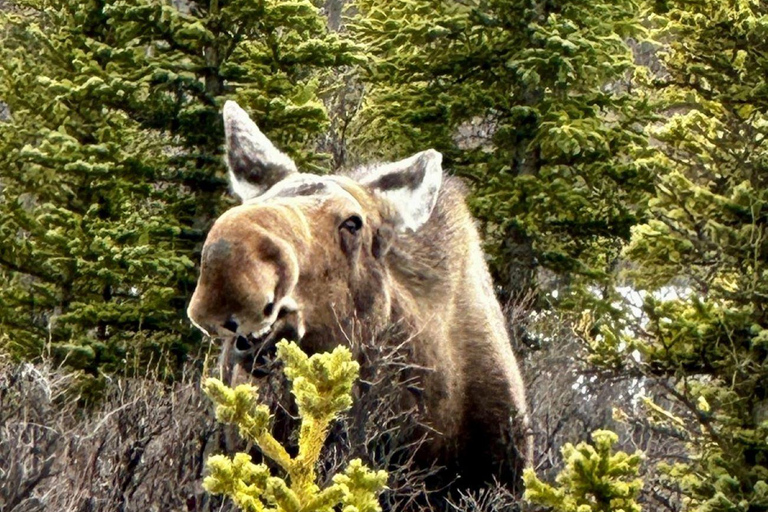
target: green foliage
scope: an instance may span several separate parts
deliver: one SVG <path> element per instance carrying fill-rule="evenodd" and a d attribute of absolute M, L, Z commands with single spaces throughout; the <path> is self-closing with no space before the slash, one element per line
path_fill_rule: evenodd
<path fill-rule="evenodd" d="M 188 323 L 184 309 L 194 285 L 199 249 L 208 223 L 224 209 L 225 177 L 219 146 L 224 138 L 219 107 L 232 96 L 249 108 L 268 134 L 305 166 L 314 169 L 322 161 L 308 151 L 313 138 L 325 129 L 328 117 L 318 98 L 318 85 L 334 66 L 355 61 L 349 44 L 326 29 L 324 20 L 309 0 L 279 1 L 246 0 L 193 3 L 147 0 L 24 0 L 0 14 L 0 99 L 10 107 L 10 120 L 0 123 L 0 321 L 2 349 L 27 360 L 48 352 L 54 360 L 96 374 L 121 368 L 142 368 L 166 354 L 171 370 L 200 339 Z"/>
<path fill-rule="evenodd" d="M 627 275 L 632 285 L 645 294 L 644 312 L 648 324 L 624 333 L 623 344 L 643 357 L 639 369 L 651 378 L 674 383 L 671 389 L 676 409 L 668 410 L 651 401 L 646 402 L 649 420 L 686 441 L 690 460 L 683 464 L 663 465 L 669 483 L 681 489 L 687 510 L 709 511 L 752 511 L 768 509 L 768 290 L 768 95 L 768 62 L 765 37 L 768 6 L 763 2 L 709 1 L 665 1 L 654 19 L 658 39 L 664 42 L 660 56 L 666 69 L 651 83 L 669 113 L 669 120 L 654 130 L 659 150 L 649 163 L 657 177 L 655 198 L 650 202 L 650 221 L 635 228 L 626 255 L 632 260 Z"/>
<path fill-rule="evenodd" d="M 495 277 L 507 295 L 525 292 L 533 286 L 533 272 L 537 264 L 568 275 L 574 285 L 582 276 L 590 281 L 606 278 L 632 228 L 642 217 L 652 179 L 643 163 L 646 138 L 641 129 L 650 116 L 644 93 L 627 86 L 635 67 L 626 39 L 643 36 L 638 4 L 635 0 L 607 1 L 562 0 L 558 1 L 498 0 L 478 2 L 416 0 L 356 1 L 360 13 L 351 27 L 374 57 L 365 78 L 370 90 L 362 114 L 361 147 L 402 154 L 433 147 L 445 154 L 444 166 L 468 181 L 472 190 L 470 205 L 482 223 Z"/>
<path fill-rule="evenodd" d="M 612 446 L 618 441 L 618 436 L 611 431 L 599 430 L 592 434 L 594 446 L 583 442 L 574 447 L 570 442 L 560 450 L 566 465 L 556 478 L 557 488 L 539 480 L 532 469 L 527 469 L 524 475 L 526 489 L 524 498 L 529 502 L 545 506 L 559 512 L 641 512 L 641 507 L 636 501 L 642 487 L 642 480 L 637 478 L 642 458 L 641 452 L 630 455 L 620 451 L 613 454 Z"/>
<path fill-rule="evenodd" d="M 331 422 L 352 405 L 351 389 L 359 373 L 359 365 L 351 359 L 351 353 L 345 347 L 338 347 L 331 353 L 318 354 L 308 357 L 296 344 L 283 341 L 278 344 L 277 357 L 284 362 L 286 375 L 292 380 L 292 392 L 298 404 L 301 421 L 298 456 L 292 458 L 269 431 L 269 411 L 267 407 L 257 403 L 257 389 L 249 385 L 241 385 L 232 390 L 216 379 L 208 379 L 204 385 L 205 392 L 216 403 L 216 416 L 219 421 L 237 426 L 241 436 L 257 445 L 264 454 L 276 462 L 287 474 L 288 479 L 272 476 L 266 464 L 252 464 L 249 454 L 239 453 L 230 459 L 224 456 L 213 456 L 206 461 L 210 475 L 204 480 L 204 486 L 209 493 L 229 495 L 243 511 L 252 512 L 271 510 L 279 512 L 298 512 L 333 511 L 339 504 L 344 512 L 376 512 L 382 510 L 376 498 L 386 484 L 387 474 L 382 471 L 374 472 L 365 467 L 359 459 L 351 460 L 344 472 L 333 476 L 333 483 L 322 490 L 317 486 L 315 469 Z"/>

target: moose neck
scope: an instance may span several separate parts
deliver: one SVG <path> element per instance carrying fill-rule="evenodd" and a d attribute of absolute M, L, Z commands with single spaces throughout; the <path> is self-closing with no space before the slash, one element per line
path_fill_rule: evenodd
<path fill-rule="evenodd" d="M 446 178 L 435 207 L 429 220 L 419 231 L 400 234 L 387 257 L 389 272 L 399 293 L 394 294 L 413 304 L 393 305 L 394 321 L 405 311 L 420 311 L 418 323 L 450 320 L 454 316 L 456 305 L 471 303 L 459 295 L 476 295 L 477 287 L 466 281 L 474 281 L 476 277 L 467 274 L 477 270 L 477 261 L 479 257 L 483 279 L 488 277 L 483 263 L 473 222 L 464 201 L 464 187 L 456 178 Z"/>

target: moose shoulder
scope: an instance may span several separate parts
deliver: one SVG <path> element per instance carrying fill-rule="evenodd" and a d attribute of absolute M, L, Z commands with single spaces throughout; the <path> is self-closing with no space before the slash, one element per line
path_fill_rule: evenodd
<path fill-rule="evenodd" d="M 457 181 L 443 174 L 440 153 L 430 149 L 401 161 L 358 170 L 348 175 L 319 176 L 300 173 L 291 159 L 274 147 L 237 103 L 229 101 L 224 107 L 227 159 L 232 187 L 244 203 L 228 211 L 213 224 L 202 251 L 201 273 L 187 313 L 194 324 L 209 335 L 231 339 L 229 359 L 233 380 L 245 371 L 256 378 L 268 374 L 275 343 L 283 338 L 297 340 L 307 352 L 325 351 L 340 343 L 352 343 L 355 335 L 386 344 L 386 328 L 395 323 L 405 326 L 414 364 L 432 370 L 423 374 L 421 405 L 433 433 L 426 450 L 471 487 L 500 478 L 514 488 L 531 453 L 524 388 L 483 256 L 479 237 Z"/>

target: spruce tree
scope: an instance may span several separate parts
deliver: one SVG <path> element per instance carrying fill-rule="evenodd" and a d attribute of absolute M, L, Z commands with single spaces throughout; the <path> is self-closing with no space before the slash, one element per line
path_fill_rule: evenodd
<path fill-rule="evenodd" d="M 353 62 L 349 44 L 327 30 L 324 20 L 309 0 L 177 2 L 149 0 L 27 0 L 18 2 L 0 18 L 0 99 L 9 105 L 10 120 L 0 123 L 0 224 L 3 242 L 0 252 L 0 326 L 3 347 L 18 357 L 33 358 L 47 352 L 56 360 L 95 373 L 128 365 L 136 369 L 166 353 L 174 366 L 199 339 L 187 321 L 184 308 L 195 282 L 197 255 L 208 223 L 227 206 L 223 163 L 218 149 L 224 140 L 219 110 L 225 99 L 235 98 L 248 108 L 267 133 L 306 168 L 317 168 L 323 163 L 309 148 L 328 120 L 318 96 L 326 74 L 337 65 Z"/>
<path fill-rule="evenodd" d="M 450 0 L 358 0 L 355 4 L 360 11 L 351 28 L 373 57 L 363 77 L 369 90 L 362 115 L 363 125 L 358 141 L 361 147 L 405 153 L 432 147 L 444 153 L 446 166 L 471 186 L 470 205 L 482 223 L 494 273 L 506 296 L 520 295 L 533 288 L 538 265 L 556 271 L 572 283 L 605 278 L 618 257 L 621 241 L 629 237 L 630 228 L 641 219 L 650 177 L 637 157 L 645 142 L 642 127 L 649 114 L 643 95 L 627 87 L 635 64 L 627 40 L 642 35 L 638 4 L 634 0 L 604 1 L 566 0 L 500 0 L 463 2 Z"/>
<path fill-rule="evenodd" d="M 661 432 L 684 441 L 689 458 L 684 463 L 674 459 L 662 467 L 668 482 L 681 491 L 685 510 L 710 511 L 758 511 L 768 509 L 768 233 L 768 80 L 765 30 L 768 7 L 764 2 L 706 0 L 657 2 L 656 23 L 663 69 L 652 84 L 668 110 L 669 120 L 655 130 L 658 152 L 651 162 L 657 179 L 648 222 L 635 228 L 627 254 L 630 259 L 628 279 L 645 297 L 644 320 L 632 329 L 604 331 L 603 347 L 614 347 L 616 367 L 629 366 L 669 389 L 664 401 L 647 401 L 648 422 Z M 636 366 L 626 354 L 632 351 L 640 358 Z"/>

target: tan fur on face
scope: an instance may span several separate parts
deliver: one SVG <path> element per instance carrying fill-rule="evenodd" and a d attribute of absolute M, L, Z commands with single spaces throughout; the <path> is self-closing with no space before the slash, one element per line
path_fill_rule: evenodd
<path fill-rule="evenodd" d="M 462 186 L 456 180 L 446 177 L 429 220 L 416 232 L 397 232 L 393 205 L 358 183 L 354 175 L 329 177 L 326 188 L 300 176 L 286 180 L 261 196 L 227 212 L 216 222 L 206 241 L 200 280 L 189 307 L 190 317 L 202 328 L 214 333 L 231 317 L 237 318 L 238 334 L 246 334 L 270 321 L 264 305 L 289 298 L 298 308 L 296 317 L 303 327 L 302 347 L 309 352 L 326 351 L 338 344 L 354 342 L 354 336 L 365 336 L 386 343 L 409 343 L 416 365 L 433 369 L 422 376 L 423 406 L 428 423 L 437 433 L 425 450 L 426 458 L 433 457 L 461 474 L 468 485 L 477 485 L 497 477 L 518 480 L 520 471 L 530 454 L 524 389 L 484 260 L 477 231 L 464 203 Z M 352 248 L 340 225 L 353 214 L 363 219 L 363 226 Z M 382 332 L 394 322 L 406 326 L 402 339 L 381 338 Z M 510 462 L 499 459 L 510 453 L 516 458 Z M 499 475 L 498 468 L 505 465 L 511 468 Z M 280 195 L 289 191 L 307 195 Z"/>

